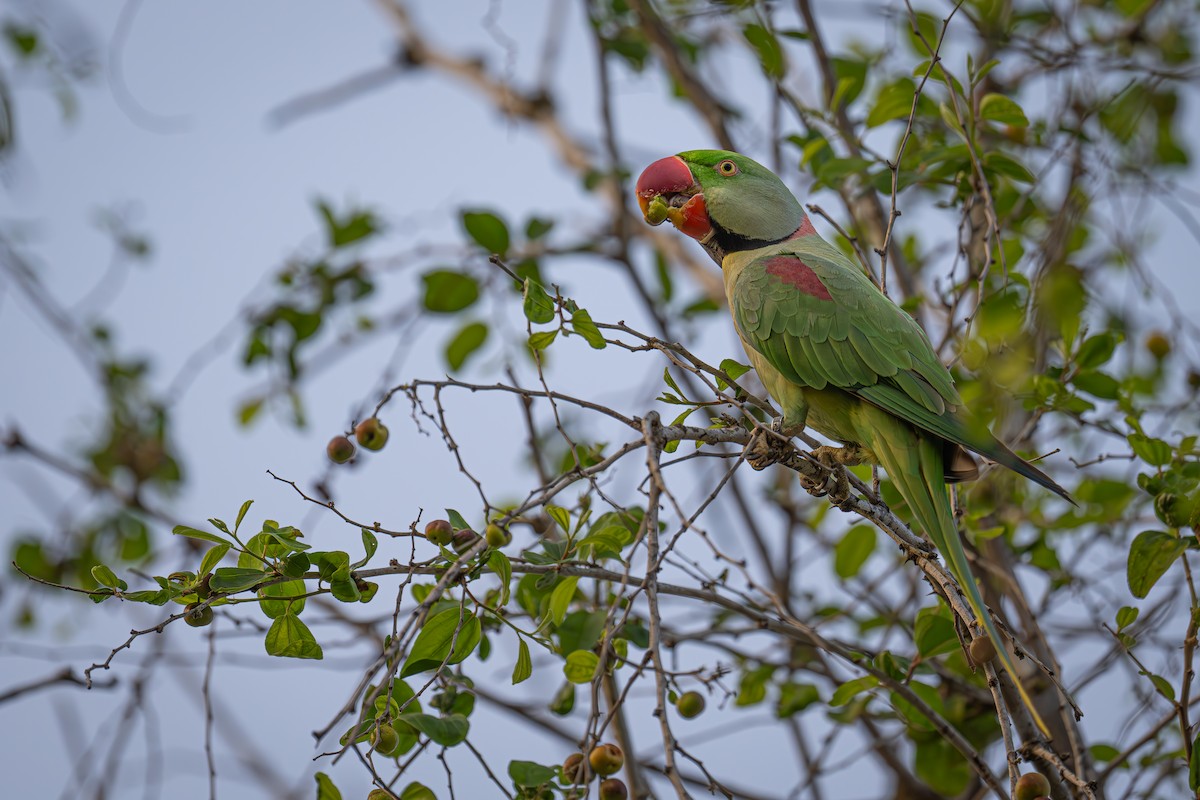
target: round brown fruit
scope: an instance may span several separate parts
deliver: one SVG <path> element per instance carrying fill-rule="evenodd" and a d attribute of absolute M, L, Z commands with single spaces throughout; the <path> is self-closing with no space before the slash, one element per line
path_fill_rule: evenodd
<path fill-rule="evenodd" d="M 464 529 L 454 532 L 452 539 L 453 547 L 457 553 L 461 554 L 467 551 L 478 542 L 480 538 L 478 534 L 472 530 L 468 529 Z"/>
<path fill-rule="evenodd" d="M 977 638 L 972 641 L 969 647 L 970 657 L 975 664 L 980 665 L 990 662 L 997 654 L 995 645 L 989 636 L 984 635 Z"/>
<path fill-rule="evenodd" d="M 686 719 L 691 719 L 700 715 L 705 709 L 706 703 L 705 699 L 699 692 L 693 691 L 689 691 L 682 694 L 678 699 L 676 705 L 677 710 L 680 716 Z"/>
<path fill-rule="evenodd" d="M 508 531 L 496 524 L 492 523 L 487 525 L 485 532 L 485 537 L 489 546 L 497 549 L 505 546 L 511 542 L 512 538 Z"/>
<path fill-rule="evenodd" d="M 369 450 L 378 451 L 384 447 L 388 439 L 389 431 L 375 416 L 359 422 L 355 429 L 355 434 L 358 444 Z"/>
<path fill-rule="evenodd" d="M 355 454 L 356 449 L 354 444 L 345 435 L 340 435 L 332 438 L 327 445 L 327 454 L 330 460 L 336 463 L 340 464 L 348 462 Z"/>
<path fill-rule="evenodd" d="M 396 750 L 399 744 L 399 735 L 391 725 L 384 724 L 379 726 L 372 731 L 370 739 L 372 744 L 373 749 L 382 754 L 386 755 L 390 754 Z"/>
<path fill-rule="evenodd" d="M 1026 773 L 1018 779 L 1014 796 L 1014 800 L 1036 800 L 1043 797 L 1049 797 L 1051 789 L 1048 779 L 1040 773 Z"/>
<path fill-rule="evenodd" d="M 600 800 L 625 800 L 628 796 L 628 791 L 626 786 L 620 779 L 614 778 L 610 778 L 601 782 L 599 789 L 599 796 Z"/>
<path fill-rule="evenodd" d="M 562 767 L 563 776 L 565 781 L 573 785 L 585 783 L 587 778 L 584 762 L 584 757 L 582 753 L 577 752 L 569 755 L 564 761 Z"/>
<path fill-rule="evenodd" d="M 212 623 L 214 617 L 214 613 L 210 606 L 200 607 L 200 604 L 195 603 L 187 606 L 186 609 L 185 623 L 192 627 L 204 627 Z"/>
<path fill-rule="evenodd" d="M 614 744 L 608 743 L 597 745 L 589 755 L 589 762 L 594 772 L 599 775 L 606 776 L 618 772 L 624 764 L 624 757 L 621 748 Z"/>
<path fill-rule="evenodd" d="M 453 537 L 453 530 L 449 521 L 442 519 L 438 519 L 430 522 L 426 525 L 425 532 L 425 537 L 432 543 L 439 546 L 444 546 L 449 545 Z"/>
<path fill-rule="evenodd" d="M 1159 331 L 1153 331 L 1147 337 L 1145 341 L 1145 347 L 1155 359 L 1161 361 L 1171 352 L 1172 346 L 1170 341 L 1166 335 Z"/>

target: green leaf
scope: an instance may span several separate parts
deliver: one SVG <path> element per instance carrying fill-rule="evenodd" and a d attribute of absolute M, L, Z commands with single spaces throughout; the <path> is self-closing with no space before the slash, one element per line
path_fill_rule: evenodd
<path fill-rule="evenodd" d="M 350 565 L 352 569 L 357 569 L 366 565 L 377 551 L 378 543 L 377 537 L 370 531 L 366 528 L 362 528 L 361 533 L 365 554 L 362 559 Z"/>
<path fill-rule="evenodd" d="M 178 535 L 210 542 L 216 544 L 229 544 L 228 540 L 215 534 L 193 528 L 183 525 L 179 525 L 174 527 L 172 531 L 174 535 Z"/>
<path fill-rule="evenodd" d="M 255 500 L 251 499 L 244 502 L 240 508 L 235 521 L 235 531 L 239 528 L 246 514 Z"/>
<path fill-rule="evenodd" d="M 595 349 L 604 349 L 607 345 L 599 329 L 592 320 L 589 313 L 584 309 L 578 309 L 572 314 L 570 323 L 573 330 L 585 339 L 590 346 Z"/>
<path fill-rule="evenodd" d="M 797 714 L 820 700 L 818 688 L 814 684 L 789 682 L 780 686 L 780 695 L 776 709 L 776 716 L 781 719 Z"/>
<path fill-rule="evenodd" d="M 569 512 L 563 508 L 552 504 L 544 506 L 544 511 L 557 523 L 564 533 L 570 533 L 570 519 Z"/>
<path fill-rule="evenodd" d="M 1155 674 L 1147 673 L 1141 673 L 1148 677 L 1158 693 L 1171 702 L 1175 702 L 1175 692 L 1173 686 L 1163 677 Z"/>
<path fill-rule="evenodd" d="M 604 631 L 607 619 L 604 611 L 589 611 L 579 610 L 567 614 L 562 623 L 557 627 L 555 634 L 558 639 L 560 652 L 568 653 L 578 650 L 590 650 L 596 645 Z M 635 629 L 628 625 L 622 630 L 622 635 Z"/>
<path fill-rule="evenodd" d="M 497 254 L 502 257 L 506 255 L 510 244 L 510 235 L 506 224 L 500 217 L 493 213 L 481 210 L 475 211 L 464 211 L 462 215 L 462 224 L 467 234 L 487 252 Z"/>
<path fill-rule="evenodd" d="M 837 82 L 833 96 L 829 105 L 829 109 L 835 109 L 842 105 L 848 106 L 858 97 L 865 85 L 867 72 L 867 62 L 861 58 L 853 58 L 835 57 L 830 59 Z"/>
<path fill-rule="evenodd" d="M 496 575 L 500 582 L 501 596 L 499 602 L 500 607 L 507 605 L 510 595 L 510 585 L 512 574 L 511 562 L 507 555 L 499 550 L 493 550 L 488 559 L 488 566 Z"/>
<path fill-rule="evenodd" d="M 123 596 L 125 600 L 133 602 L 144 602 L 152 605 L 159 606 L 165 605 L 170 599 L 170 594 L 166 589 L 161 589 L 156 591 L 152 590 L 130 592 L 126 592 Z"/>
<path fill-rule="evenodd" d="M 1192 757 L 1189 766 L 1188 782 L 1189 788 L 1194 793 L 1200 791 L 1200 735 L 1197 736 L 1192 745 Z"/>
<path fill-rule="evenodd" d="M 519 684 L 530 677 L 532 673 L 532 666 L 530 652 L 528 646 L 523 638 L 518 638 L 519 648 L 518 657 L 512 675 L 512 681 L 513 685 Z"/>
<path fill-rule="evenodd" d="M 1116 334 L 1109 332 L 1104 332 L 1087 338 L 1081 345 L 1074 359 L 1077 366 L 1082 369 L 1089 369 L 1101 366 L 1110 360 L 1119 341 Z"/>
<path fill-rule="evenodd" d="M 400 673 L 401 678 L 441 666 L 443 662 L 447 664 L 457 664 L 469 655 L 479 643 L 481 632 L 479 619 L 474 614 L 465 614 L 458 607 L 447 609 L 429 618 L 421 630 Z M 452 642 L 454 649 L 451 653 Z"/>
<path fill-rule="evenodd" d="M 856 576 L 876 547 L 876 535 L 873 526 L 857 525 L 850 529 L 834 548 L 835 559 L 834 564 L 836 573 L 844 579 Z"/>
<path fill-rule="evenodd" d="M 552 219 L 546 219 L 534 216 L 528 220 L 525 231 L 526 238 L 530 240 L 535 240 L 543 237 L 554 227 L 555 221 Z"/>
<path fill-rule="evenodd" d="M 562 623 L 563 618 L 570 603 L 574 596 L 578 580 L 578 576 L 572 576 L 565 579 L 554 588 L 548 605 L 547 618 L 556 626 Z"/>
<path fill-rule="evenodd" d="M 90 573 L 99 585 L 113 589 L 125 590 L 129 587 L 126 582 L 118 578 L 110 568 L 102 564 L 91 567 Z"/>
<path fill-rule="evenodd" d="M 470 529 L 470 526 L 458 511 L 453 509 L 445 509 L 446 511 L 448 520 L 455 531 L 459 530 Z"/>
<path fill-rule="evenodd" d="M 235 567 L 216 568 L 210 581 L 210 587 L 213 592 L 232 594 L 251 589 L 270 577 L 260 569 Z"/>
<path fill-rule="evenodd" d="M 452 370 L 459 370 L 467 359 L 484 344 L 488 336 L 488 326 L 484 323 L 476 321 L 464 325 L 447 344 L 445 355 L 447 362 Z"/>
<path fill-rule="evenodd" d="M 342 794 L 329 777 L 329 776 L 322 772 L 316 772 L 315 777 L 317 785 L 317 800 L 342 800 Z"/>
<path fill-rule="evenodd" d="M 1004 95 L 992 93 L 984 96 L 980 103 L 980 118 L 1002 124 L 1020 127 L 1027 127 L 1029 122 L 1022 108 L 1015 101 Z"/>
<path fill-rule="evenodd" d="M 523 285 L 523 311 L 528 320 L 537 324 L 544 324 L 553 321 L 555 317 L 556 307 L 554 302 L 539 282 L 530 278 L 526 278 Z"/>
<path fill-rule="evenodd" d="M 295 536 L 295 529 L 290 527 L 277 530 L 270 527 L 269 523 L 264 525 L 264 530 L 255 536 L 261 536 L 268 540 L 270 544 L 278 545 L 283 550 L 276 553 L 265 552 L 269 555 L 280 555 L 284 552 L 297 552 L 309 550 L 311 546 L 298 540 Z M 294 535 L 284 535 L 285 533 Z"/>
<path fill-rule="evenodd" d="M 1127 437 L 1133 451 L 1139 457 L 1152 466 L 1164 466 L 1172 461 L 1173 451 L 1169 444 L 1160 439 L 1145 436 L 1134 432 Z"/>
<path fill-rule="evenodd" d="M 593 678 L 599 663 L 599 658 L 594 652 L 583 650 L 576 650 L 568 655 L 564 662 L 563 671 L 568 681 L 575 684 L 582 684 L 590 682 Z"/>
<path fill-rule="evenodd" d="M 469 731 L 469 721 L 462 714 L 452 714 L 445 717 L 435 717 L 431 715 L 422 713 L 407 713 L 399 715 L 398 720 L 412 727 L 429 738 L 433 742 L 444 747 L 451 747 L 460 743 L 466 739 Z"/>
<path fill-rule="evenodd" d="M 737 707 L 749 707 L 762 702 L 766 696 L 767 683 L 775 671 L 772 665 L 763 665 L 745 671 L 741 677 L 735 702 Z"/>
<path fill-rule="evenodd" d="M 308 627 L 295 614 L 285 614 L 273 622 L 265 637 L 265 647 L 268 654 L 273 656 L 312 659 L 323 659 L 323 651 Z"/>
<path fill-rule="evenodd" d="M 1024 183 L 1035 183 L 1035 177 L 1029 169 L 1019 161 L 1007 154 L 997 151 L 993 151 L 986 154 L 983 159 L 984 167 L 990 169 L 996 173 Z"/>
<path fill-rule="evenodd" d="M 514 760 L 508 765 L 508 775 L 518 787 L 535 788 L 551 781 L 558 775 L 556 769 L 540 765 L 534 762 Z"/>
<path fill-rule="evenodd" d="M 1122 630 L 1132 624 L 1139 616 L 1140 610 L 1135 607 L 1124 606 L 1116 613 L 1116 620 L 1118 631 Z"/>
<path fill-rule="evenodd" d="M 953 622 L 944 606 L 940 602 L 937 606 L 921 609 L 917 615 L 914 627 L 914 640 L 918 653 L 925 658 L 931 658 L 940 654 L 956 650 L 958 641 Z"/>
<path fill-rule="evenodd" d="M 1131 593 L 1139 599 L 1145 598 L 1150 590 L 1175 561 L 1187 549 L 1187 542 L 1162 531 L 1147 530 L 1138 534 L 1131 545 L 1127 567 L 1127 580 Z"/>
<path fill-rule="evenodd" d="M 239 425 L 244 427 L 249 426 L 258 415 L 264 406 L 264 398 L 258 397 L 243 402 L 238 408 L 237 417 Z"/>
<path fill-rule="evenodd" d="M 528 345 L 531 350 L 538 352 L 546 349 L 556 338 L 558 334 L 558 329 L 548 331 L 534 332 L 529 336 Z"/>
<path fill-rule="evenodd" d="M 756 24 L 751 24 L 743 27 L 743 35 L 748 43 L 754 48 L 758 55 L 764 74 L 771 78 L 777 79 L 783 76 L 785 69 L 784 51 L 775 36 L 764 27 Z"/>
<path fill-rule="evenodd" d="M 917 777 L 941 795 L 947 797 L 960 796 L 972 777 L 972 772 L 970 766 L 959 752 L 947 741 L 938 736 L 917 743 L 915 757 L 915 769 Z"/>
<path fill-rule="evenodd" d="M 752 368 L 746 365 L 729 358 L 721 360 L 719 367 L 731 380 L 735 381 Z M 720 391 L 731 387 L 724 379 L 717 377 L 717 386 Z"/>
<path fill-rule="evenodd" d="M 434 270 L 421 275 L 424 286 L 423 304 L 426 309 L 439 313 L 454 313 L 462 310 L 475 303 L 479 295 L 479 285 L 474 277 L 460 272 L 448 270 Z"/>
<path fill-rule="evenodd" d="M 303 576 L 307 572 L 311 565 L 311 561 L 309 557 L 306 553 L 301 552 L 292 554 L 285 559 L 282 566 L 282 571 L 285 576 L 293 578 L 298 578 Z"/>
<path fill-rule="evenodd" d="M 305 607 L 306 600 L 303 596 L 306 590 L 303 580 L 291 580 L 262 587 L 258 592 L 260 600 L 260 608 L 267 617 L 277 619 L 287 614 L 300 615 Z M 297 598 L 295 599 L 280 599 L 282 598 Z"/>
<path fill-rule="evenodd" d="M 867 116 L 866 123 L 868 128 L 876 127 L 894 119 L 907 118 L 911 112 L 916 90 L 915 84 L 910 78 L 905 77 L 881 89 L 873 106 Z"/>
<path fill-rule="evenodd" d="M 848 681 L 840 685 L 831 698 L 829 706 L 834 707 L 844 705 L 857 695 L 878 685 L 878 679 L 872 675 L 865 675 L 859 678 Z"/>
<path fill-rule="evenodd" d="M 416 781 L 408 783 L 399 796 L 400 800 L 436 800 L 436 796 L 434 792 L 426 786 Z"/>
<path fill-rule="evenodd" d="M 318 200 L 317 207 L 326 224 L 328 243 L 333 248 L 339 248 L 368 237 L 378 232 L 380 228 L 377 218 L 369 210 L 353 209 L 347 214 L 339 218 L 325 201 Z"/>

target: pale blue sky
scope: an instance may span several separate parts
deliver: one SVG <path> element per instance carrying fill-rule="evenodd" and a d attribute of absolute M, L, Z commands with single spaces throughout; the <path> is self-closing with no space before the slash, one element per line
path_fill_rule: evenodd
<path fill-rule="evenodd" d="M 147 131 L 116 103 L 106 79 L 108 49 L 122 3 L 74 2 L 100 47 L 102 70 L 80 90 L 78 116 L 64 123 L 51 96 L 15 80 L 20 150 L 0 199 L 0 221 L 24 224 L 44 282 L 67 305 L 83 296 L 108 265 L 111 244 L 92 222 L 97 208 L 131 207 L 134 229 L 148 233 L 155 251 L 148 265 L 135 265 L 124 290 L 105 310 L 123 349 L 152 355 L 161 383 L 290 256 L 318 250 L 314 197 L 374 205 L 391 227 L 377 253 L 401 253 L 414 244 L 457 242 L 456 211 L 462 205 L 495 207 L 517 221 L 532 213 L 560 216 L 559 233 L 588 229 L 602 213 L 533 131 L 505 120 L 467 90 L 421 71 L 332 110 L 278 130 L 268 125 L 268 111 L 288 99 L 382 64 L 392 52 L 392 30 L 372 3 L 281 0 L 141 4 L 120 57 L 129 93 L 179 132 Z M 253 516 L 307 523 L 320 545 L 358 547 L 355 533 L 311 512 L 265 470 L 304 480 L 325 470 L 324 443 L 363 401 L 374 402 L 377 375 L 396 344 L 389 341 L 355 354 L 308 386 L 310 430 L 297 434 L 270 417 L 246 432 L 233 425 L 235 404 L 258 384 L 229 352 L 208 366 L 174 413 L 189 469 L 188 491 L 175 506 L 181 518 L 231 517 L 244 498 L 257 498 Z M 269 660 L 251 635 L 219 663 L 217 677 L 248 731 L 269 712 L 273 736 L 254 742 L 268 761 L 308 798 L 311 736 L 348 692 L 365 652 L 349 642 L 328 641 L 322 664 Z M 35 439 L 56 448 L 82 443 L 95 424 L 90 384 L 69 351 L 8 292 L 0 296 L 1 424 L 16 422 Z M 93 734 L 111 738 L 122 694 L 61 689 L 0 706 L 8 738 L 0 764 L 13 797 L 53 797 L 73 785 L 66 776 Z M 405 527 L 418 508 L 473 507 L 475 496 L 437 440 L 414 433 L 398 401 L 390 449 L 338 482 L 339 505 L 351 514 Z M 160 609 L 114 609 L 39 595 L 43 626 L 31 634 L 10 628 L 11 611 L 26 591 L 8 583 L 0 613 L 0 689 L 42 676 L 60 662 L 83 667 L 121 641 L 131 625 L 144 627 L 162 618 Z M 206 782 L 197 700 L 204 644 L 197 632 L 175 625 L 166 635 L 186 662 L 158 672 L 149 689 L 157 700 L 167 796 L 202 796 Z M 780 795 L 796 778 L 789 741 L 762 714 L 703 717 L 687 729 L 711 769 Z M 711 141 L 656 83 L 617 71 L 618 106 L 630 159 L 645 161 Z M 89 499 L 23 462 L 0 461 L 1 542 L 27 528 L 44 529 L 61 509 L 84 509 Z M 647 379 L 641 386 L 606 382 L 630 376 L 627 355 L 590 352 L 576 340 L 565 352 L 555 388 L 589 394 L 603 377 L 610 401 L 637 415 L 650 408 L 663 362 L 646 357 L 635 365 Z M 518 491 L 519 419 L 499 432 L 477 398 L 454 398 L 449 407 L 471 463 L 488 483 Z M 557 95 L 568 125 L 588 141 L 599 142 L 592 45 L 571 2 Z M 488 3 L 420 2 L 418 15 L 437 40 L 454 49 L 476 49 L 498 64 L 506 55 L 481 23 Z M 1187 309 L 1200 310 L 1195 244 L 1180 223 L 1163 212 L 1156 273 Z M 644 321 L 593 261 L 566 262 L 554 274 L 602 320 Z M 499 27 L 517 41 L 515 74 L 526 79 L 535 71 L 546 5 L 500 2 Z M 502 765 L 515 756 L 556 763 L 567 750 L 558 742 L 531 753 L 537 733 L 513 737 L 509 720 L 481 711 L 473 721 Z M 444 371 L 438 350 L 451 328 L 435 322 L 400 371 L 402 377 L 439 377 Z M 738 354 L 723 316 L 685 332 L 710 363 Z M 142 728 L 134 726 L 127 769 L 110 797 L 141 797 L 145 760 Z M 846 797 L 873 797 L 878 776 L 867 761 L 841 789 Z M 117 659 L 117 673 L 125 683 L 154 646 L 148 637 Z M 348 798 L 365 792 L 362 770 L 347 760 L 334 770 Z M 252 796 L 235 768 L 222 762 L 221 797 Z M 492 380 L 505 352 L 494 346 L 466 375 Z M 884 27 L 839 20 L 829 25 L 834 36 L 883 34 Z M 535 697 L 558 682 L 549 666 L 517 695 Z M 485 794 L 482 775 L 465 763 L 460 792 Z M 495 655 L 490 665 L 498 686 L 506 688 L 512 661 Z M 445 784 L 436 760 L 413 773 L 439 789 Z M 782 764 L 777 772 L 743 769 L 749 755 Z M 217 736 L 223 759 L 247 750 L 227 735 Z M 762 732 L 721 742 L 723 732 L 757 724 Z M 721 546 L 740 548 L 735 532 L 716 530 Z M 648 753 L 658 747 L 657 731 L 638 733 Z M 43 484 L 56 492 L 51 503 L 29 489 Z M 1140 302 L 1134 294 L 1114 286 L 1112 296 Z M 767 114 L 747 98 L 753 121 Z"/>

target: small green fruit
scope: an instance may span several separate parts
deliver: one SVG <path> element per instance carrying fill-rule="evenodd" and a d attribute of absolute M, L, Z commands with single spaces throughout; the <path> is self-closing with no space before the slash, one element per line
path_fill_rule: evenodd
<path fill-rule="evenodd" d="M 606 776 L 617 772 L 624 766 L 624 757 L 621 748 L 614 744 L 609 743 L 597 745 L 589 755 L 589 762 L 594 772 L 599 775 Z"/>
<path fill-rule="evenodd" d="M 563 781 L 574 785 L 586 783 L 587 776 L 583 753 L 576 752 L 569 755 L 564 761 L 562 767 Z"/>
<path fill-rule="evenodd" d="M 620 779 L 614 778 L 610 778 L 601 782 L 599 789 L 599 796 L 600 800 L 626 800 L 628 797 L 628 791 L 626 786 Z"/>
<path fill-rule="evenodd" d="M 1014 796 L 1014 800 L 1038 800 L 1038 798 L 1049 797 L 1051 792 L 1050 784 L 1047 778 L 1039 773 L 1026 773 L 1018 779 Z"/>
<path fill-rule="evenodd" d="M 700 715 L 705 709 L 706 703 L 705 699 L 699 692 L 693 691 L 687 691 L 678 698 L 676 705 L 677 710 L 680 716 L 686 719 L 691 719 Z"/>
<path fill-rule="evenodd" d="M 330 460 L 336 463 L 340 464 L 348 462 L 355 454 L 356 449 L 353 443 L 344 435 L 340 435 L 331 439 L 327 446 L 327 454 Z"/>
<path fill-rule="evenodd" d="M 358 444 L 369 450 L 378 451 L 384 447 L 389 437 L 389 430 L 375 416 L 359 422 L 355 429 L 355 434 Z"/>
<path fill-rule="evenodd" d="M 974 639 L 970 644 L 969 651 L 972 661 L 977 665 L 982 665 L 991 661 L 997 654 L 995 645 L 989 636 L 984 635 Z"/>
<path fill-rule="evenodd" d="M 497 549 L 505 546 L 512 541 L 511 534 L 503 528 L 498 525 L 492 523 L 487 525 L 485 532 L 485 537 L 489 546 Z"/>
<path fill-rule="evenodd" d="M 441 519 L 430 521 L 426 526 L 425 531 L 425 537 L 432 543 L 439 546 L 444 546 L 449 545 L 453 537 L 453 530 L 449 521 Z"/>
<path fill-rule="evenodd" d="M 394 800 L 395 796 L 386 790 L 379 788 L 374 788 L 369 793 L 366 800 Z"/>
<path fill-rule="evenodd" d="M 372 731 L 370 739 L 374 750 L 384 755 L 389 755 L 397 749 L 400 743 L 398 734 L 391 725 L 384 724 L 379 726 Z"/>
<path fill-rule="evenodd" d="M 204 627 L 212 623 L 214 617 L 214 613 L 211 607 L 201 607 L 197 602 L 186 606 L 187 615 L 184 618 L 186 624 L 192 627 Z"/>
<path fill-rule="evenodd" d="M 464 529 L 454 532 L 452 539 L 453 548 L 457 553 L 462 554 L 466 552 L 478 542 L 480 538 L 478 534 L 472 530 L 468 529 Z"/>

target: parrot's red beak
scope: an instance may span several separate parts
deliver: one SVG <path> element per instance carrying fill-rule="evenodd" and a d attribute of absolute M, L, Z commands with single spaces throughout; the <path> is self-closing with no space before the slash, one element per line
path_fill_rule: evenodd
<path fill-rule="evenodd" d="M 713 231 L 700 187 L 686 163 L 676 155 L 653 162 L 643 171 L 636 182 L 636 195 L 644 217 L 652 226 L 668 220 L 683 233 L 704 243 L 711 237 Z"/>

